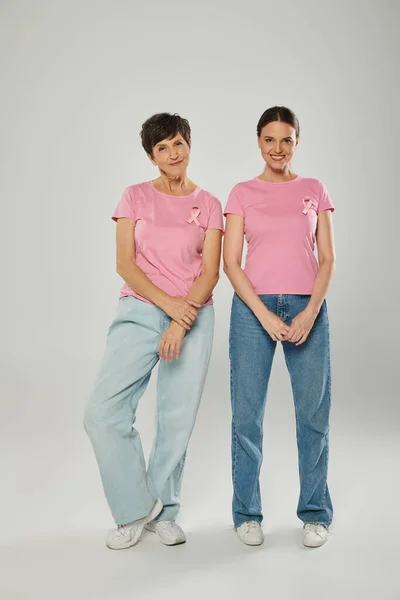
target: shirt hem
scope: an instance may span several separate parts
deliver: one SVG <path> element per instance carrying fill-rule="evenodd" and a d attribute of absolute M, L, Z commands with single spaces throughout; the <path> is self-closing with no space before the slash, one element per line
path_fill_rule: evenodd
<path fill-rule="evenodd" d="M 124 297 L 128 297 L 131 296 L 146 303 L 151 305 L 156 306 L 155 303 L 154 303 L 147 299 L 133 292 L 131 293 L 121 292 L 119 296 L 119 300 L 120 299 Z M 212 296 L 201 306 L 205 306 L 209 305 L 214 304 L 213 298 Z"/>
<path fill-rule="evenodd" d="M 255 290 L 257 295 L 276 294 L 297 295 L 311 295 L 312 293 L 312 288 L 311 290 L 297 289 L 296 290 L 284 288 L 284 292 L 281 288 L 279 289 L 272 289 Z"/>

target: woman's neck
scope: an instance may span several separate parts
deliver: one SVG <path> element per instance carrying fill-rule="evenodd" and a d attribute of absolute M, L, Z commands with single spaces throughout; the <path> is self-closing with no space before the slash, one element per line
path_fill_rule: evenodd
<path fill-rule="evenodd" d="M 265 181 L 276 182 L 281 182 L 290 181 L 297 178 L 297 175 L 289 168 L 285 171 L 275 171 L 267 167 L 266 167 L 264 171 L 258 178 Z"/>
<path fill-rule="evenodd" d="M 156 189 L 161 192 L 170 195 L 174 195 L 178 196 L 183 195 L 187 195 L 191 193 L 195 190 L 197 186 L 188 178 L 186 174 L 183 176 L 169 177 L 166 173 L 161 173 L 159 178 L 153 181 L 153 184 Z"/>

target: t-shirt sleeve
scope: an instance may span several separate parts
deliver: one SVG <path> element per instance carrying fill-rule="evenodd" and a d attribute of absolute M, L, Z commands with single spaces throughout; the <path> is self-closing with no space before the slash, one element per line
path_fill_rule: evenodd
<path fill-rule="evenodd" d="M 335 209 L 334 205 L 326 188 L 324 184 L 322 182 L 319 196 L 318 211 L 319 212 L 326 210 L 330 210 L 333 212 Z"/>
<path fill-rule="evenodd" d="M 132 187 L 125 188 L 125 190 L 112 216 L 112 220 L 116 221 L 120 218 L 129 218 L 133 220 L 137 220 L 137 209 L 134 194 Z"/>
<path fill-rule="evenodd" d="M 212 202 L 211 202 L 209 218 L 208 220 L 207 229 L 216 229 L 220 230 L 224 233 L 224 227 L 222 213 L 222 207 L 220 201 L 216 197 L 212 197 Z"/>
<path fill-rule="evenodd" d="M 225 216 L 230 213 L 231 214 L 235 214 L 244 217 L 243 207 L 241 203 L 240 196 L 236 185 L 232 190 L 229 196 L 225 207 L 224 214 Z"/>

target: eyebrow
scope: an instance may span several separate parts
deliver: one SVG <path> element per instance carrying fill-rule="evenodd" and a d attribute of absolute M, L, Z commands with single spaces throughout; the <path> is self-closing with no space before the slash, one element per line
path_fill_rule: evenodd
<path fill-rule="evenodd" d="M 275 139 L 273 136 L 269 135 L 265 135 L 264 138 Z M 280 139 L 293 139 L 292 136 L 288 135 L 289 136 L 286 136 L 283 138 Z"/>
<path fill-rule="evenodd" d="M 166 142 L 163 141 L 158 143 L 154 146 L 156 147 L 166 145 Z M 182 141 L 183 138 L 181 137 L 177 139 L 173 142 L 175 143 L 181 141 Z M 168 140 L 166 141 L 170 141 L 172 140 Z"/>

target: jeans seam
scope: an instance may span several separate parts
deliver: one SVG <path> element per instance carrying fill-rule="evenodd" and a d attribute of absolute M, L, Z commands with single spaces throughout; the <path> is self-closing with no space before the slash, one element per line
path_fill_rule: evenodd
<path fill-rule="evenodd" d="M 327 382 L 328 404 L 328 430 L 325 437 L 326 439 L 326 446 L 325 469 L 325 479 L 326 483 L 324 491 L 323 500 L 323 504 L 325 508 L 326 502 L 327 490 L 328 486 L 327 481 L 328 470 L 329 450 L 329 443 L 330 421 L 330 416 L 331 394 L 331 368 L 330 361 L 331 363 L 330 352 L 330 341 L 329 322 L 328 325 L 328 375 Z"/>
<path fill-rule="evenodd" d="M 229 337 L 229 350 L 230 372 L 230 384 L 231 400 L 232 422 L 232 481 L 234 487 L 236 480 L 237 456 L 237 438 L 235 425 L 234 420 L 234 391 L 233 380 L 232 357 L 232 337 L 232 313 L 233 305 L 231 308 L 231 319 Z M 234 294 L 232 301 L 232 306 L 235 296 Z"/>

